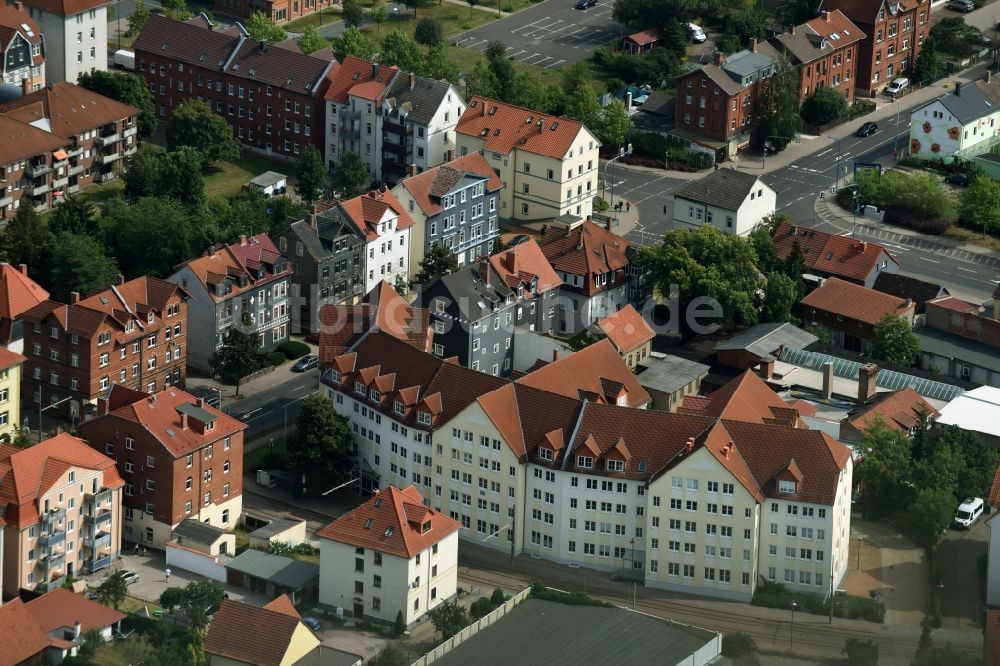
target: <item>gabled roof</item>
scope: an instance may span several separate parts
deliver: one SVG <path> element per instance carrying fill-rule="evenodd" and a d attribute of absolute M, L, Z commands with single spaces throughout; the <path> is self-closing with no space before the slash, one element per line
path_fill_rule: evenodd
<path fill-rule="evenodd" d="M 523 376 L 517 379 L 516 383 L 572 398 L 580 398 L 582 394 L 593 395 L 595 400 L 615 404 L 620 393 L 624 389 L 628 407 L 640 407 L 652 401 L 650 397 L 609 340 L 605 339 L 553 361 L 538 365 Z"/>
<path fill-rule="evenodd" d="M 54 151 L 70 144 L 71 140 L 67 138 L 53 134 L 34 126 L 6 116 L 0 113 L 0 164 L 8 164 L 42 155 L 48 152 Z"/>
<path fill-rule="evenodd" d="M 549 262 L 534 238 L 491 256 L 490 261 L 493 270 L 508 287 L 516 291 L 519 285 L 525 284 L 524 298 L 533 298 L 538 294 L 543 294 L 561 285 L 562 281 Z M 531 289 L 532 280 L 537 280 L 535 288 Z"/>
<path fill-rule="evenodd" d="M 19 268 L 5 262 L 0 264 L 0 319 L 16 319 L 24 312 L 45 301 L 49 298 L 49 293 L 28 277 L 26 266 Z"/>
<path fill-rule="evenodd" d="M 864 282 L 884 258 L 898 264 L 897 260 L 881 245 L 865 241 L 856 241 L 847 237 L 789 224 L 783 221 L 773 235 L 773 241 L 778 257 L 789 258 L 796 241 L 804 256 L 805 267 L 827 274 L 858 282 Z"/>
<path fill-rule="evenodd" d="M 731 420 L 795 427 L 799 425 L 798 413 L 785 402 L 752 371 L 747 370 L 712 393 L 705 399 L 690 399 L 695 396 L 686 396 L 678 412 L 696 414 Z"/>
<path fill-rule="evenodd" d="M 30 663 L 44 663 L 43 658 L 36 661 L 32 658 L 41 657 L 44 652 L 52 643 L 50 638 L 42 629 L 20 598 L 16 598 L 0 606 L 0 626 L 4 627 L 0 634 L 0 653 L 5 663 L 13 664 Z"/>
<path fill-rule="evenodd" d="M 598 320 L 597 325 L 613 344 L 621 354 L 627 354 L 649 342 L 655 337 L 655 333 L 643 316 L 629 303 L 620 310 L 613 314 Z"/>
<path fill-rule="evenodd" d="M 625 40 L 641 46 L 648 44 L 659 42 L 662 38 L 662 33 L 660 29 L 656 28 L 653 28 L 630 34 L 626 36 Z"/>
<path fill-rule="evenodd" d="M 880 272 L 872 285 L 875 290 L 901 298 L 912 298 L 915 304 L 917 314 L 922 314 L 925 310 L 925 303 L 930 300 L 950 294 L 945 286 L 929 282 L 905 275 L 897 273 Z"/>
<path fill-rule="evenodd" d="M 444 291 L 448 296 L 448 310 L 454 305 L 463 324 L 471 323 L 492 315 L 505 305 L 513 303 L 514 292 L 502 281 L 491 276 L 488 283 L 477 266 L 466 266 L 456 271 L 436 278 L 427 284 L 421 296 L 422 305 L 427 306 Z"/>
<path fill-rule="evenodd" d="M 0 6 L 0 52 L 5 52 L 13 40 L 15 35 L 19 35 L 30 44 L 42 44 L 42 33 L 37 24 L 24 8 L 11 4 Z M 36 58 L 35 65 L 44 58 Z"/>
<path fill-rule="evenodd" d="M 774 37 L 799 64 L 806 64 L 864 39 L 866 34 L 839 10 L 825 11 L 821 16 L 794 27 L 789 31 Z"/>
<path fill-rule="evenodd" d="M 1000 508 L 1000 465 L 998 465 L 990 490 L 987 503 L 992 507 L 996 508 Z"/>
<path fill-rule="evenodd" d="M 876 418 L 880 418 L 890 429 L 907 434 L 919 423 L 920 414 L 925 413 L 932 418 L 939 416 L 939 412 L 912 388 L 908 387 L 898 391 L 877 393 L 866 403 L 851 410 L 846 418 L 853 427 L 860 431 L 868 427 Z"/>
<path fill-rule="evenodd" d="M 71 138 L 107 124 L 136 116 L 140 112 L 136 108 L 96 93 L 70 82 L 60 81 L 5 103 L 0 110 L 7 117 L 28 124 L 48 120 L 48 131 L 61 137 Z"/>
<path fill-rule="evenodd" d="M 674 199 L 682 199 L 716 207 L 729 211 L 737 211 L 753 192 L 762 188 L 772 189 L 761 182 L 757 175 L 731 168 L 721 168 L 698 179 L 691 180 L 674 192 Z"/>
<path fill-rule="evenodd" d="M 952 91 L 911 111 L 914 116 L 924 108 L 936 102 L 940 104 L 963 125 L 995 113 L 1000 102 L 1000 79 L 995 80 L 991 79 L 990 83 L 983 80 L 967 83 L 957 83 Z"/>
<path fill-rule="evenodd" d="M 330 84 L 324 95 L 325 99 L 334 101 L 345 105 L 351 96 L 359 97 L 380 103 L 398 72 L 398 67 L 392 66 L 380 65 L 352 56 L 346 56 L 330 77 Z"/>
<path fill-rule="evenodd" d="M 338 202 L 335 207 L 340 209 L 354 225 L 363 238 L 369 243 L 375 241 L 380 237 L 379 224 L 387 214 L 392 217 L 396 217 L 396 231 L 400 231 L 411 227 L 414 223 L 413 219 L 391 191 L 385 190 L 374 190 L 354 198 Z"/>
<path fill-rule="evenodd" d="M 474 152 L 404 179 L 397 185 L 405 188 L 421 211 L 428 217 L 441 212 L 441 198 L 465 178 L 487 178 L 486 189 L 489 193 L 501 190 L 502 182 L 480 152 Z"/>
<path fill-rule="evenodd" d="M 904 0 L 900 1 L 886 0 L 822 0 L 820 7 L 823 10 L 839 9 L 849 18 L 853 21 L 870 25 L 874 24 L 880 10 L 885 7 L 887 18 L 897 14 L 901 11 L 909 11 L 922 3 L 930 12 L 930 2 L 925 3 L 921 0 Z"/>
<path fill-rule="evenodd" d="M 317 580 L 319 576 L 319 565 L 313 563 L 274 554 L 250 548 L 226 563 L 227 570 L 235 571 L 273 583 L 277 586 L 295 590 L 310 584 Z"/>
<path fill-rule="evenodd" d="M 402 490 L 392 486 L 378 492 L 362 505 L 344 515 L 317 532 L 319 537 L 410 559 L 459 530 L 461 526 L 457 521 L 423 504 L 423 497 L 414 485 Z"/>
<path fill-rule="evenodd" d="M 429 125 L 437 111 L 447 99 L 449 91 L 453 91 L 460 104 L 462 99 L 447 80 L 437 80 L 413 74 L 400 73 L 393 81 L 385 95 L 384 103 L 394 108 L 403 108 L 406 112 L 406 117 L 408 121 L 424 125 Z"/>
<path fill-rule="evenodd" d="M 60 16 L 65 17 L 73 16 L 82 12 L 109 4 L 108 0 L 23 0 L 23 5 L 35 7 L 43 11 Z"/>
<path fill-rule="evenodd" d="M 786 322 L 766 322 L 755 325 L 736 334 L 729 338 L 718 343 L 715 347 L 715 351 L 735 351 L 740 350 L 747 351 L 762 359 L 772 358 L 782 347 L 787 346 L 798 348 L 804 348 L 817 341 L 817 336 Z"/>
<path fill-rule="evenodd" d="M 575 228 L 564 230 L 551 227 L 537 240 L 544 255 L 556 271 L 587 276 L 605 273 L 626 268 L 629 262 L 626 252 L 630 245 L 629 241 L 588 219 Z"/>
<path fill-rule="evenodd" d="M 169 301 L 175 294 L 180 294 L 184 300 L 191 297 L 178 285 L 153 277 L 142 276 L 121 284 L 115 285 L 79 301 L 79 305 L 113 316 L 120 313 L 129 312 L 139 316 L 139 324 L 145 324 L 148 311 L 161 312 L 166 308 Z"/>
<path fill-rule="evenodd" d="M 15 365 L 22 363 L 27 360 L 24 356 L 13 352 L 4 347 L 0 347 L 0 370 L 5 370 Z"/>
<path fill-rule="evenodd" d="M 123 613 L 64 588 L 56 588 L 26 603 L 26 608 L 44 632 L 49 633 L 63 628 L 72 630 L 76 622 L 80 622 L 81 634 L 94 629 L 102 629 L 112 626 L 126 617 Z"/>
<path fill-rule="evenodd" d="M 22 529 L 38 522 L 38 500 L 57 482 L 64 472 L 73 467 L 103 471 L 103 486 L 113 489 L 125 485 L 117 471 L 114 460 L 93 449 L 83 440 L 64 432 L 26 449 L 20 449 L 7 445 L 0 445 L 0 506 L 6 507 L 6 522 Z"/>
<path fill-rule="evenodd" d="M 581 130 L 586 129 L 581 122 L 546 114 L 479 96 L 474 96 L 455 127 L 456 133 L 483 138 L 485 151 L 508 154 L 515 149 L 560 160 L 564 159 Z M 594 145 L 601 145 L 595 138 Z"/>
<path fill-rule="evenodd" d="M 264 610 L 269 610 L 281 613 L 296 619 L 301 619 L 301 616 L 295 608 L 293 603 L 288 594 L 283 594 L 263 606 Z"/>
<path fill-rule="evenodd" d="M 286 654 L 296 630 L 300 625 L 299 619 L 277 608 L 258 607 L 226 598 L 213 618 L 204 639 L 204 651 L 210 655 L 217 655 L 239 662 L 261 666 L 280 666 L 285 663 Z M 318 646 L 320 641 L 310 634 Z"/>
<path fill-rule="evenodd" d="M 877 324 L 885 314 L 890 314 L 902 317 L 915 309 L 913 303 L 854 283 L 831 277 L 800 301 L 801 306 L 816 309 L 873 325 Z"/>
<path fill-rule="evenodd" d="M 102 312 L 77 304 L 66 305 L 52 300 L 48 300 L 23 313 L 21 318 L 26 322 L 33 323 L 41 322 L 50 317 L 55 320 L 59 327 L 68 332 L 86 338 L 94 336 L 104 323 L 118 322 L 113 317 Z"/>
<path fill-rule="evenodd" d="M 184 263 L 176 267 L 177 272 L 185 267 L 189 268 L 215 302 L 224 301 L 244 292 L 252 291 L 261 285 L 291 273 L 290 264 L 282 259 L 279 251 L 265 233 L 248 238 L 242 235 L 239 241 L 230 245 L 213 245 L 200 257 Z M 226 281 L 230 283 L 231 291 L 220 296 L 216 296 L 215 285 Z M 267 272 L 261 280 L 256 279 L 256 272 L 264 264 L 270 265 L 278 272 Z M 240 287 L 240 279 L 245 276 L 247 287 Z M 283 271 L 277 271 L 283 261 L 285 267 Z"/>

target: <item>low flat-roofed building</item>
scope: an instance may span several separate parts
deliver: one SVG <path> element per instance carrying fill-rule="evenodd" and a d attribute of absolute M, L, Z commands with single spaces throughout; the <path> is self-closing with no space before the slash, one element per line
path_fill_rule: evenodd
<path fill-rule="evenodd" d="M 654 353 L 637 368 L 637 378 L 652 398 L 652 409 L 675 411 L 685 396 L 699 394 L 701 382 L 710 370 L 709 366 L 677 356 Z"/>

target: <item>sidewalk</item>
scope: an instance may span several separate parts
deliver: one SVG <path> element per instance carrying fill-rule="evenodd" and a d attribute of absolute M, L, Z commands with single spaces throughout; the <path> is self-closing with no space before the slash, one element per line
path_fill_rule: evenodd
<path fill-rule="evenodd" d="M 271 391 L 277 384 L 299 376 L 290 369 L 296 361 L 286 361 L 272 372 L 266 373 L 253 379 L 241 382 L 240 387 L 241 398 L 235 398 L 235 386 L 201 375 L 189 375 L 184 383 L 186 388 L 204 387 L 214 391 L 220 391 L 223 399 L 223 407 L 227 409 L 243 400 Z M 309 342 L 300 338 L 293 338 L 298 341 L 307 344 L 310 348 L 310 354 L 318 356 L 318 345 Z"/>

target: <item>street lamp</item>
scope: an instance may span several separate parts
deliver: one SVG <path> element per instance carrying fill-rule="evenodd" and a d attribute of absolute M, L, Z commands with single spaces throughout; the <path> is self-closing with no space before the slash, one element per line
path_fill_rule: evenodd
<path fill-rule="evenodd" d="M 121 43 L 120 39 L 121 35 L 121 22 L 120 0 L 116 0 L 116 17 L 117 25 L 116 29 L 117 37 L 117 49 L 120 50 L 121 48 Z"/>
<path fill-rule="evenodd" d="M 863 535 L 859 535 L 858 538 L 857 566 L 857 570 L 860 571 L 860 565 L 861 551 L 864 538 Z"/>
<path fill-rule="evenodd" d="M 605 167 L 605 176 L 602 191 L 602 196 L 606 193 L 607 179 L 607 171 L 610 166 L 611 168 L 611 199 L 608 203 L 613 205 L 615 180 L 614 179 L 614 165 L 617 160 L 633 153 L 633 147 L 630 142 L 626 147 L 619 147 L 619 153 L 609 161 Z"/>
<path fill-rule="evenodd" d="M 218 404 L 217 408 L 221 413 L 223 410 L 223 405 L 221 389 L 217 387 L 210 387 L 210 390 L 216 392 L 218 396 Z"/>
<path fill-rule="evenodd" d="M 43 438 L 43 428 L 42 426 L 43 412 L 71 399 L 69 396 L 53 403 L 45 407 L 42 407 L 42 392 L 40 386 L 39 391 L 39 408 L 38 412 L 39 426 L 39 442 L 41 442 Z"/>
<path fill-rule="evenodd" d="M 791 618 L 790 637 L 790 641 L 789 646 L 791 650 L 793 646 L 794 626 L 794 613 L 797 607 L 797 603 L 793 600 L 791 603 Z"/>
<path fill-rule="evenodd" d="M 900 113 L 898 96 L 893 99 L 896 107 L 896 119 L 894 131 L 893 146 L 893 156 L 894 160 L 898 160 L 898 147 L 899 125 L 899 115 Z"/>
<path fill-rule="evenodd" d="M 769 140 L 774 138 L 785 139 L 791 141 L 797 141 L 796 137 L 791 137 L 775 135 L 770 135 L 765 138 L 763 147 L 762 164 L 762 172 L 765 167 L 765 162 L 768 151 L 768 146 Z"/>

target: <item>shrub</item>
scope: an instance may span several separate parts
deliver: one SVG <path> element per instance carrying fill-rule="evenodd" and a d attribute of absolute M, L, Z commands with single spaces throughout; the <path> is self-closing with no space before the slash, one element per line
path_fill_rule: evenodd
<path fill-rule="evenodd" d="M 288 360 L 295 360 L 310 353 L 311 350 L 309 346 L 302 342 L 295 340 L 288 340 L 278 345 L 277 350 L 281 352 Z"/>
<path fill-rule="evenodd" d="M 826 87 L 819 87 L 812 96 L 806 99 L 801 108 L 801 115 L 807 122 L 817 125 L 823 125 L 845 117 L 849 114 L 849 107 L 845 97 L 832 88 Z"/>
<path fill-rule="evenodd" d="M 757 650 L 754 640 L 749 635 L 742 632 L 738 632 L 734 634 L 728 634 L 723 637 L 722 646 L 722 655 L 731 658 L 739 658 L 749 656 L 755 654 Z"/>
<path fill-rule="evenodd" d="M 267 354 L 267 359 L 269 363 L 273 366 L 279 366 L 287 360 L 285 355 L 279 351 L 275 351 Z"/>
<path fill-rule="evenodd" d="M 540 581 L 534 581 L 531 585 L 531 598 L 546 600 L 569 605 L 577 605 L 607 607 L 613 607 L 612 604 L 590 597 L 580 592 L 568 593 L 546 588 Z"/>
<path fill-rule="evenodd" d="M 752 599 L 752 605 L 774 608 L 790 609 L 793 601 L 797 604 L 797 610 L 811 614 L 826 615 L 830 612 L 830 600 L 822 595 L 806 593 L 791 593 L 780 583 L 765 581 L 759 586 Z M 884 608 L 879 600 L 848 595 L 834 595 L 833 614 L 838 617 L 853 619 L 863 619 L 873 622 L 880 623 L 884 621 Z"/>
<path fill-rule="evenodd" d="M 488 597 L 480 597 L 470 605 L 470 614 L 473 619 L 477 620 L 489 614 L 495 608 Z"/>

